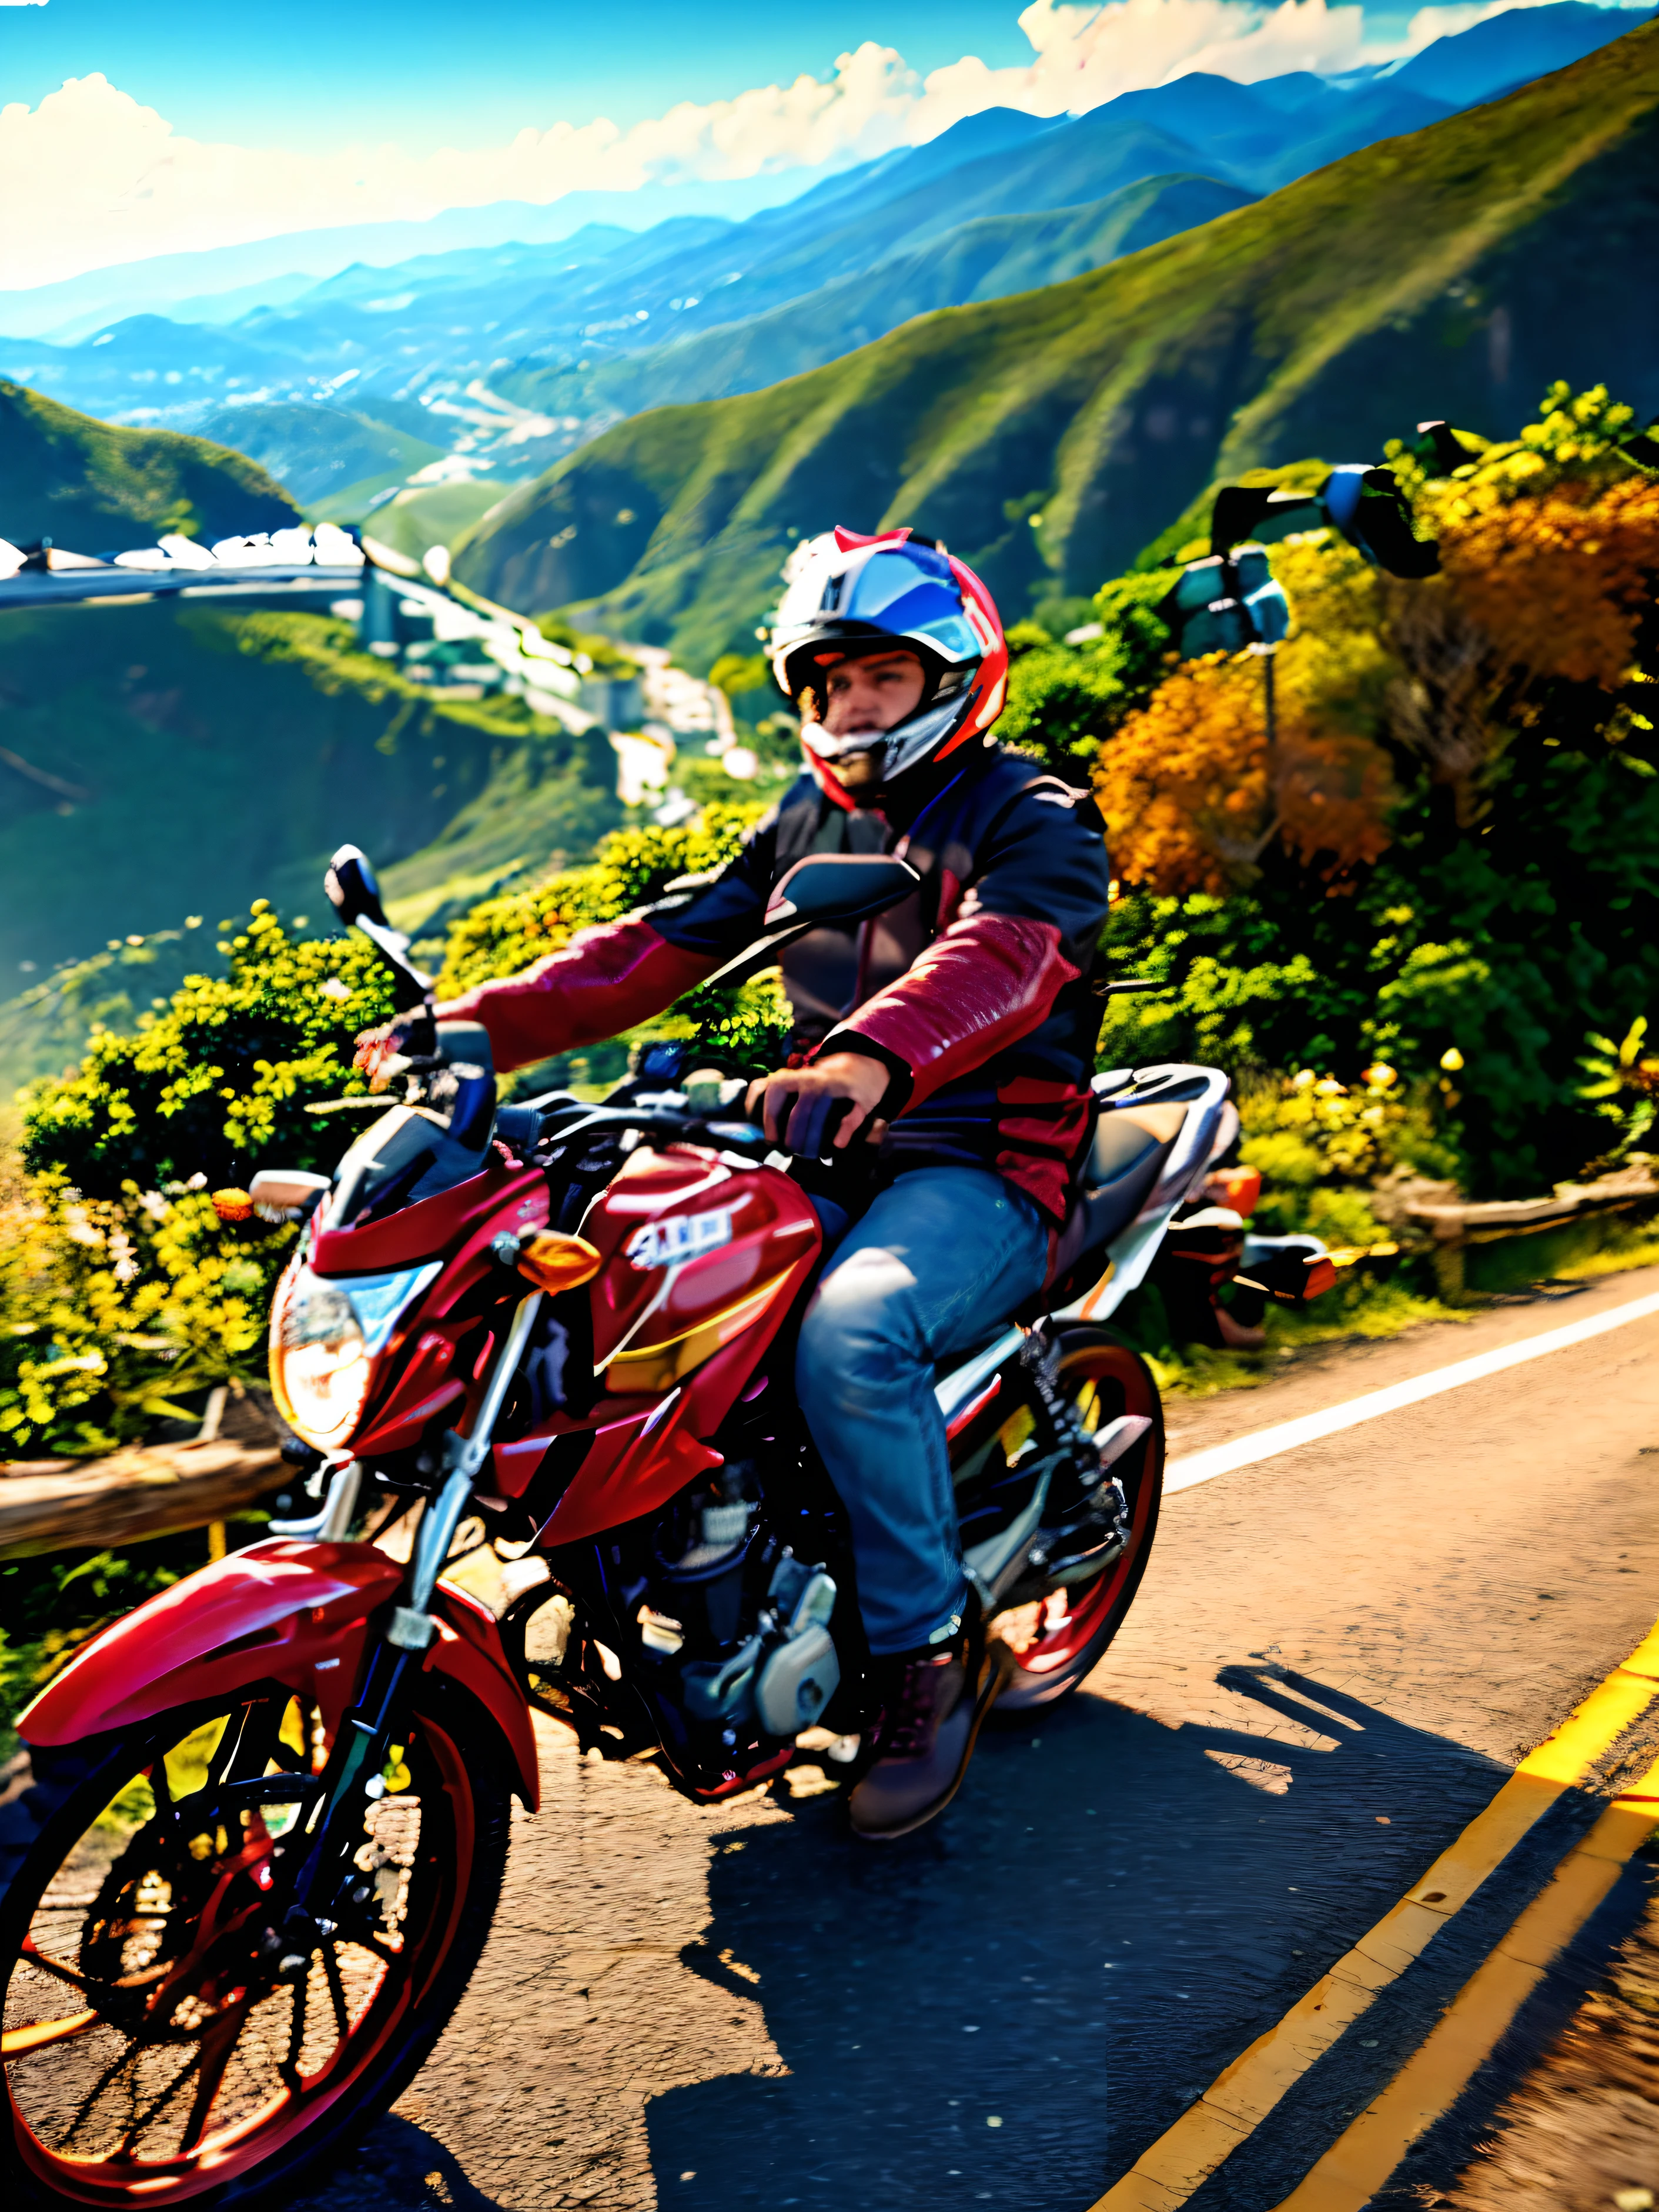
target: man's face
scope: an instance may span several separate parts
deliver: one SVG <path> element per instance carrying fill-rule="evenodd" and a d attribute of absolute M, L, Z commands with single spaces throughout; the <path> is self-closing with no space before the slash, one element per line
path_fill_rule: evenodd
<path fill-rule="evenodd" d="M 919 659 L 909 651 L 900 651 L 846 660 L 831 667 L 825 680 L 826 702 L 822 721 L 828 734 L 842 738 L 863 732 L 884 733 L 909 716 L 921 703 L 926 678 Z"/>
<path fill-rule="evenodd" d="M 890 653 L 846 660 L 830 667 L 823 682 L 825 702 L 822 721 L 827 735 L 845 739 L 866 732 L 874 736 L 888 732 L 909 716 L 921 702 L 926 680 L 920 659 L 911 652 L 897 650 Z M 870 752 L 855 750 L 841 755 L 835 766 L 837 777 L 849 791 L 869 787 L 879 781 L 875 759 Z"/>

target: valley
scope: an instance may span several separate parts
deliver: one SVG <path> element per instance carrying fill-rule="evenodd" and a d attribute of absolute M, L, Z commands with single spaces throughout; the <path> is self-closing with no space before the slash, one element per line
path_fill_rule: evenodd
<path fill-rule="evenodd" d="M 325 232 L 157 264 L 147 286 L 144 264 L 41 289 L 61 299 L 0 294 L 0 374 L 110 422 L 182 430 L 233 443 L 264 465 L 315 519 L 356 521 L 405 489 L 472 482 L 505 494 L 631 416 L 659 406 L 734 396 L 815 369 L 936 310 L 1000 299 L 1083 275 L 1199 228 L 1362 149 L 1405 136 L 1600 46 L 1639 16 L 1559 0 L 1440 40 L 1404 64 L 1333 80 L 1297 72 L 1246 85 L 1200 71 L 1070 118 L 988 108 L 939 135 L 787 192 L 696 190 L 570 195 L 550 209 L 457 210 L 432 222 L 343 230 L 331 258 Z"/>

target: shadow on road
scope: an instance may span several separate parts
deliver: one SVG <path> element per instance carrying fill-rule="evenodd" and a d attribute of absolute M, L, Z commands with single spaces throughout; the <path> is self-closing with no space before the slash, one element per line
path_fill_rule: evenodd
<path fill-rule="evenodd" d="M 437 2207 L 453 2208 L 453 2212 L 498 2212 L 497 2201 L 472 2185 L 454 2154 L 425 2130 L 393 2112 L 379 2121 L 356 2147 L 348 2164 L 329 2171 L 322 2180 L 320 2198 L 308 2191 L 289 2201 L 295 2212 L 316 2202 L 326 2201 L 327 2212 L 437 2212 Z"/>
<path fill-rule="evenodd" d="M 837 1797 L 793 1804 L 793 1819 L 718 1840 L 710 1870 L 711 1924 L 684 1961 L 738 2000 L 758 2002 L 788 2077 L 729 2076 L 672 2091 L 647 2106 L 660 2205 L 714 2212 L 753 2207 L 939 2208 L 981 2201 L 1019 2203 L 1030 2212 L 1079 2212 L 1258 2034 L 1388 1909 L 1492 1795 L 1508 1771 L 1448 1740 L 1413 1729 L 1309 1679 L 1266 1668 L 1225 1669 L 1218 1679 L 1262 1711 L 1316 1727 L 1322 1741 L 1304 1746 L 1242 1730 L 1168 1727 L 1096 1697 L 1079 1697 L 1018 1729 L 988 1732 L 962 1796 L 939 1823 L 893 1846 L 854 1844 Z"/>

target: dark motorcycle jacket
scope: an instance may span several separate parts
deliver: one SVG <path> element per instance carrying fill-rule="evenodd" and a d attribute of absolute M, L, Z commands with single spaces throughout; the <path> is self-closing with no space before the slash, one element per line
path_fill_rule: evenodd
<path fill-rule="evenodd" d="M 939 1164 L 988 1167 L 1025 1192 L 1056 1226 L 1063 1224 L 1073 1165 L 1090 1133 L 1090 1085 L 1103 1006 L 1089 984 L 1109 904 L 1108 858 L 1092 801 L 1024 757 L 994 749 L 946 773 L 934 768 L 924 790 L 894 787 L 878 811 L 849 808 L 804 773 L 721 872 L 622 921 L 590 931 L 514 978 L 483 984 L 439 1010 L 442 1017 L 480 1021 L 502 1070 L 598 1042 L 655 1014 L 760 934 L 769 891 L 794 863 L 811 854 L 895 852 L 919 872 L 920 888 L 897 908 L 855 930 L 817 929 L 780 957 L 803 1054 L 855 1049 L 879 1059 L 891 1079 L 879 1113 L 891 1123 L 880 1157 L 889 1172 Z"/>

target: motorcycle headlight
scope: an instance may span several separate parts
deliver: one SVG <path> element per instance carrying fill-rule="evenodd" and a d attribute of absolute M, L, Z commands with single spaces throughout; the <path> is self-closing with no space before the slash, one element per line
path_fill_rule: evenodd
<path fill-rule="evenodd" d="M 273 1308 L 270 1346 L 270 1376 L 279 1410 L 295 1432 L 318 1449 L 329 1450 L 346 1442 L 357 1425 L 369 1395 L 375 1359 L 403 1311 L 440 1272 L 441 1263 L 434 1261 L 420 1267 L 386 1275 L 328 1280 L 301 1263 L 284 1279 Z"/>

